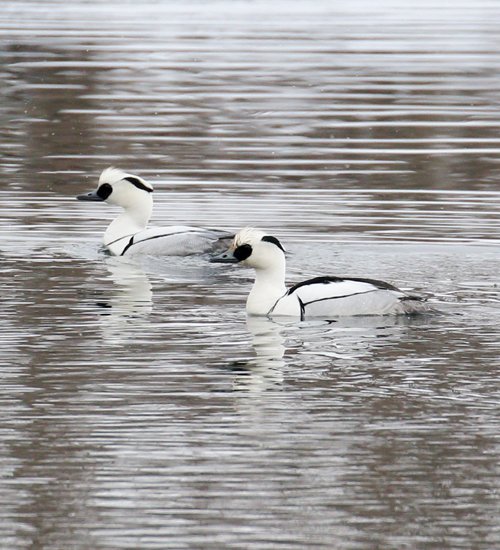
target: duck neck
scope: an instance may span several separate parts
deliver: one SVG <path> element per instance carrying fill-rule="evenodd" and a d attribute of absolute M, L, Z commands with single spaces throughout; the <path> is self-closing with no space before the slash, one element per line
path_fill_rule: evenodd
<path fill-rule="evenodd" d="M 110 224 L 106 230 L 104 236 L 103 241 L 105 245 L 127 236 L 131 236 L 136 233 L 146 228 L 152 213 L 152 198 L 148 195 L 124 209 Z"/>
<path fill-rule="evenodd" d="M 286 292 L 285 279 L 285 261 L 284 256 L 270 266 L 264 269 L 255 268 L 256 274 L 255 281 L 247 300 L 246 309 L 248 314 L 253 315 L 264 315 L 268 314 L 278 299 L 282 297 Z"/>

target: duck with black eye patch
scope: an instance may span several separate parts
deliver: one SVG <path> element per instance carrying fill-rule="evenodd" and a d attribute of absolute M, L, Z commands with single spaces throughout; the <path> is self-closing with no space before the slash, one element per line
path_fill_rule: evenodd
<path fill-rule="evenodd" d="M 173 226 L 153 228 L 147 228 L 153 210 L 153 187 L 141 177 L 124 172 L 116 168 L 111 167 L 104 170 L 100 176 L 97 190 L 75 197 L 80 201 L 103 202 L 120 207 L 124 210 L 108 225 L 103 237 L 104 248 L 112 255 L 117 256 L 139 254 L 182 256 L 220 251 L 227 247 L 234 234 L 225 231 L 189 226 Z"/>
<path fill-rule="evenodd" d="M 211 261 L 217 263 L 238 263 L 255 269 L 255 280 L 246 303 L 247 315 L 276 316 L 284 316 L 297 318 L 301 320 L 312 317 L 328 319 L 346 316 L 377 315 L 413 315 L 435 311 L 421 297 L 410 295 L 385 282 L 363 278 L 317 277 L 297 284 L 287 290 L 285 283 L 286 262 L 284 249 L 279 240 L 257 229 L 246 228 L 237 233 L 229 249 L 220 255 L 212 257 Z"/>

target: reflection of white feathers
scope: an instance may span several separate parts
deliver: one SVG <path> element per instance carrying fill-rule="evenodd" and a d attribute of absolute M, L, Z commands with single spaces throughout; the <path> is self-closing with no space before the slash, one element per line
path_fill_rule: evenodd
<path fill-rule="evenodd" d="M 246 324 L 248 329 L 252 335 L 252 342 L 256 355 L 256 363 L 263 365 L 268 365 L 275 363 L 282 364 L 285 351 L 284 340 L 281 332 L 283 328 L 281 325 L 277 324 L 265 317 L 248 317 Z"/>
<path fill-rule="evenodd" d="M 112 290 L 106 295 L 105 308 L 101 316 L 103 334 L 105 338 L 121 341 L 129 340 L 131 330 L 135 333 L 141 330 L 141 324 L 146 324 L 148 315 L 152 312 L 152 288 L 148 277 L 139 265 L 128 259 L 122 258 L 108 257 L 104 262 L 114 284 Z"/>
<path fill-rule="evenodd" d="M 283 370 L 285 363 L 283 357 L 286 349 L 284 345 L 284 339 L 281 333 L 282 327 L 266 317 L 247 317 L 247 327 L 252 336 L 252 345 L 256 356 L 246 364 L 246 368 L 243 375 L 238 376 L 234 382 L 234 388 L 238 390 L 244 390 L 254 392 L 260 392 L 279 387 L 283 384 Z"/>
<path fill-rule="evenodd" d="M 116 291 L 111 298 L 111 305 L 125 314 L 136 315 L 143 315 L 149 313 L 152 307 L 152 288 L 148 277 L 138 264 L 128 260 L 110 257 L 106 259 L 105 263 L 111 278 L 115 284 Z"/>

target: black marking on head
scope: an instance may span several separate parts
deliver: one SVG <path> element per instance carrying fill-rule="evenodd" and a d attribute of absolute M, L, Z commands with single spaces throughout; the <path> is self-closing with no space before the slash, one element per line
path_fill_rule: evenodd
<path fill-rule="evenodd" d="M 103 183 L 105 184 L 100 185 L 97 190 L 96 193 L 102 200 L 106 200 L 110 195 L 112 193 L 113 189 L 111 185 L 107 183 Z"/>
<path fill-rule="evenodd" d="M 132 176 L 128 176 L 122 179 L 128 181 L 133 184 L 136 188 L 143 190 L 149 193 L 153 192 L 153 189 L 145 185 L 141 179 L 137 177 Z"/>
<path fill-rule="evenodd" d="M 347 277 L 343 278 L 335 277 L 318 277 L 301 282 L 295 285 L 289 289 L 288 294 L 290 294 L 294 292 L 301 287 L 308 285 L 319 284 L 340 283 L 346 281 L 353 281 L 366 283 L 372 285 L 378 289 L 396 291 L 400 292 L 398 288 L 390 284 L 385 282 L 372 279 L 364 278 Z"/>
<path fill-rule="evenodd" d="M 274 244 L 280 249 L 284 252 L 286 252 L 285 251 L 279 240 L 275 237 L 271 236 L 265 236 L 260 240 L 267 242 L 273 243 Z"/>
<path fill-rule="evenodd" d="M 244 244 L 239 246 L 235 249 L 235 250 L 233 254 L 235 258 L 239 261 L 243 261 L 247 259 L 252 253 L 252 246 L 249 244 Z"/>

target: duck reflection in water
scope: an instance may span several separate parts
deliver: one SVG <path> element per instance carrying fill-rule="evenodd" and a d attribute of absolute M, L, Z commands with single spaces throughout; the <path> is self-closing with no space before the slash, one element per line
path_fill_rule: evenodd
<path fill-rule="evenodd" d="M 231 366 L 232 372 L 239 375 L 233 380 L 233 388 L 257 393 L 280 388 L 285 384 L 287 374 L 294 373 L 292 377 L 308 375 L 303 368 L 313 369 L 315 377 L 324 369 L 350 367 L 371 358 L 374 353 L 379 353 L 381 348 L 397 349 L 396 344 L 411 337 L 412 331 L 429 322 L 424 316 L 420 317 L 389 316 L 385 317 L 352 317 L 340 318 L 334 321 L 318 320 L 299 322 L 291 318 L 283 318 L 278 322 L 267 317 L 255 316 L 248 316 L 246 326 L 252 337 L 252 347 L 256 357 L 246 361 L 234 362 Z M 294 365 L 300 365 L 298 374 Z"/>
<path fill-rule="evenodd" d="M 102 314 L 103 325 L 106 329 L 106 335 L 120 342 L 130 339 L 132 330 L 137 336 L 143 328 L 146 334 L 150 333 L 149 321 L 148 316 L 153 312 L 153 285 L 150 279 L 163 283 L 184 284 L 203 282 L 208 284 L 219 271 L 206 261 L 200 261 L 192 258 L 128 257 L 104 256 L 104 264 L 113 283 L 112 288 L 106 291 L 102 299 L 95 303 L 103 309 Z"/>
<path fill-rule="evenodd" d="M 255 356 L 249 360 L 236 362 L 231 365 L 231 371 L 236 375 L 233 381 L 233 389 L 255 393 L 259 393 L 267 390 L 278 389 L 282 386 L 284 378 L 283 370 L 285 366 L 284 354 L 286 350 L 284 337 L 282 333 L 284 327 L 266 317 L 247 317 L 246 326 L 252 337 L 252 346 Z"/>
<path fill-rule="evenodd" d="M 101 316 L 101 324 L 104 338 L 119 343 L 129 340 L 131 332 L 137 333 L 147 322 L 148 317 L 152 310 L 153 291 L 149 278 L 140 265 L 132 260 L 116 257 L 107 257 L 105 261 L 105 265 L 114 284 L 111 291 L 106 293 L 106 299 L 96 302 L 98 306 L 103 308 Z"/>

